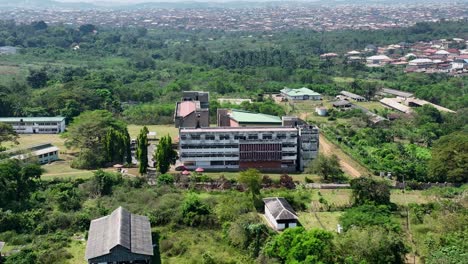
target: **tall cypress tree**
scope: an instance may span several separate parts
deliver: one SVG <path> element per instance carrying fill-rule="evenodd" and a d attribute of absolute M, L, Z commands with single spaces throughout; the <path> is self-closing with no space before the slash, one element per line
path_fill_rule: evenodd
<path fill-rule="evenodd" d="M 125 155 L 126 163 L 131 164 L 132 162 L 131 148 L 130 143 L 130 136 L 127 129 L 124 140 L 125 144 Z"/>
<path fill-rule="evenodd" d="M 155 168 L 161 173 L 166 173 L 169 169 L 171 164 L 175 164 L 176 158 L 176 153 L 172 148 L 172 141 L 169 135 L 168 135 L 161 138 L 157 147 L 154 154 L 154 158 L 156 162 Z"/>
<path fill-rule="evenodd" d="M 145 126 L 140 130 L 140 134 L 138 135 L 137 142 L 137 158 L 139 162 L 139 173 L 144 175 L 147 171 L 148 163 L 148 142 L 147 135 L 149 131 L 148 130 L 146 126 Z"/>

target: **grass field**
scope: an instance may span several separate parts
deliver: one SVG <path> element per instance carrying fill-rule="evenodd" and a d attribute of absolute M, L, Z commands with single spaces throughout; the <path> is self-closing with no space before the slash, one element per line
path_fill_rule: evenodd
<path fill-rule="evenodd" d="M 336 231 L 337 227 L 337 225 L 339 222 L 339 217 L 344 213 L 342 212 L 317 212 L 317 215 L 320 220 L 320 223 L 322 223 L 324 228 L 329 231 Z M 322 229 L 322 227 L 315 216 L 312 212 L 300 212 L 298 213 L 299 221 L 304 228 L 308 229 L 317 228 Z"/>
<path fill-rule="evenodd" d="M 150 132 L 156 132 L 158 138 L 159 138 L 168 134 L 173 138 L 173 139 L 178 137 L 178 128 L 175 128 L 174 125 L 148 125 L 147 127 Z M 128 130 L 131 137 L 132 138 L 137 138 L 138 135 L 140 131 L 143 127 L 142 125 L 128 125 Z"/>

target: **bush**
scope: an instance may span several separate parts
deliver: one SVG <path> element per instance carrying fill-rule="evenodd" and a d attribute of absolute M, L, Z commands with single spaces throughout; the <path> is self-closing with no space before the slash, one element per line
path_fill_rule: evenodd
<path fill-rule="evenodd" d="M 157 179 L 157 183 L 159 186 L 164 185 L 173 185 L 174 183 L 174 177 L 172 175 L 168 174 L 160 174 Z"/>
<path fill-rule="evenodd" d="M 182 222 L 189 226 L 199 226 L 203 224 L 212 224 L 213 220 L 211 213 L 210 208 L 205 204 L 194 194 L 189 194 L 186 198 L 183 203 L 181 208 L 182 210 Z"/>

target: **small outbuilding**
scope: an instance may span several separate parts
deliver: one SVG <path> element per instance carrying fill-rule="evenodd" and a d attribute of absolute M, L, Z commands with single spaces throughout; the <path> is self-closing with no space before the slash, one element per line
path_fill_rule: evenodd
<path fill-rule="evenodd" d="M 333 107 L 340 109 L 347 109 L 351 107 L 352 105 L 352 103 L 346 100 L 339 100 L 341 101 L 336 101 L 332 103 Z"/>
<path fill-rule="evenodd" d="M 265 204 L 265 215 L 267 219 L 270 223 L 273 228 L 277 230 L 283 230 L 290 227 L 296 227 L 298 222 L 298 217 L 291 205 L 287 202 L 285 198 L 279 197 L 272 197 L 268 198 L 264 198 L 263 200 Z"/>
<path fill-rule="evenodd" d="M 109 215 L 91 221 L 88 238 L 85 256 L 89 264 L 116 263 L 130 263 L 149 264 L 153 255 L 153 248 L 151 234 L 151 228 L 150 223 L 147 217 L 133 214 L 120 206 Z"/>

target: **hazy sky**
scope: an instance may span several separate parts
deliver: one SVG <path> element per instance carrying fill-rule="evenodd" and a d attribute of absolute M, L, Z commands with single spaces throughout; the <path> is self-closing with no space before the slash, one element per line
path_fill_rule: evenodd
<path fill-rule="evenodd" d="M 228 2 L 237 1 L 235 0 L 57 0 L 55 1 L 64 2 L 80 2 L 97 3 L 101 2 L 110 3 L 114 2 L 115 3 L 131 3 L 152 2 L 192 2 L 196 1 L 201 2 Z M 257 2 L 276 1 L 274 0 L 240 0 L 243 1 L 253 1 Z M 278 1 L 280 0 L 275 0 Z"/>

